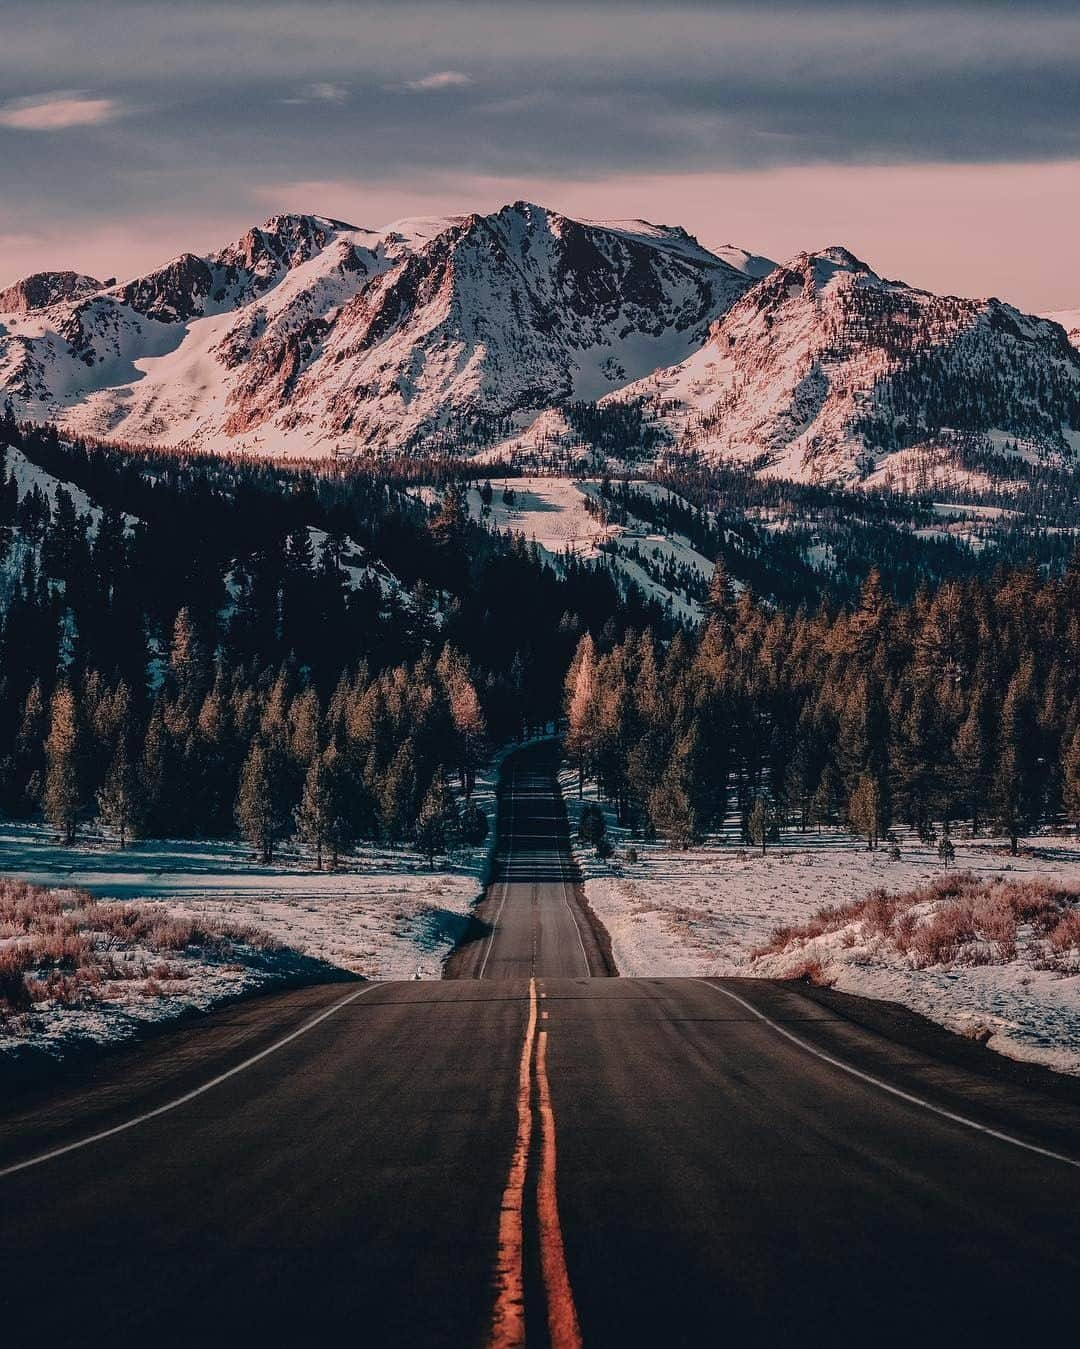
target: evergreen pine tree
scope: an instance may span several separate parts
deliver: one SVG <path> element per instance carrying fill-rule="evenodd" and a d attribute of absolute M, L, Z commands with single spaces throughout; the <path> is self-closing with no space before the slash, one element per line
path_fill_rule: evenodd
<path fill-rule="evenodd" d="M 661 779 L 651 794 L 648 803 L 649 815 L 653 823 L 669 840 L 673 847 L 685 848 L 695 841 L 700 829 L 700 820 L 695 797 L 692 770 L 695 749 L 693 732 L 678 743 Z"/>
<path fill-rule="evenodd" d="M 416 825 L 416 844 L 419 851 L 427 858 L 429 867 L 433 868 L 435 855 L 446 851 L 455 841 L 459 826 L 459 818 L 456 803 L 448 785 L 443 771 L 440 767 L 436 772 L 422 803 Z"/>
<path fill-rule="evenodd" d="M 721 629 L 729 628 L 734 615 L 734 590 L 728 570 L 723 557 L 717 557 L 710 580 L 705 609 L 708 620 Z"/>
<path fill-rule="evenodd" d="M 75 697 L 70 685 L 62 684 L 57 687 L 50 702 L 49 729 L 45 745 L 45 774 L 42 804 L 46 818 L 58 831 L 65 846 L 71 846 L 74 842 L 79 812 L 83 804 L 83 790 L 80 733 Z"/>
<path fill-rule="evenodd" d="M 255 738 L 242 768 L 236 804 L 237 821 L 245 837 L 258 851 L 263 864 L 272 863 L 275 841 L 288 820 L 287 804 L 281 791 L 280 755 L 260 738 Z"/>
<path fill-rule="evenodd" d="M 1011 679 L 1001 712 L 998 737 L 999 753 L 991 790 L 991 806 L 996 828 L 1010 839 L 1010 850 L 1014 856 L 1018 851 L 1018 838 L 1038 816 L 1037 779 L 1037 738 L 1035 730 L 1034 687 L 1034 665 L 1031 657 L 1026 657 Z"/>
<path fill-rule="evenodd" d="M 850 828 L 856 833 L 866 837 L 868 850 L 876 849 L 880 836 L 881 817 L 880 788 L 877 780 L 871 773 L 864 773 L 859 778 L 848 802 L 848 819 Z"/>
<path fill-rule="evenodd" d="M 772 825 L 772 818 L 767 799 L 762 795 L 758 795 L 755 799 L 749 818 L 749 831 L 750 841 L 760 849 L 762 856 L 765 856 Z"/>
<path fill-rule="evenodd" d="M 42 797 L 44 777 L 44 743 L 47 730 L 47 710 L 40 680 L 35 680 L 26 696 L 15 741 L 12 768 L 11 797 L 14 808 L 19 813 L 36 807 Z"/>
<path fill-rule="evenodd" d="M 104 782 L 96 796 L 100 819 L 117 831 L 119 849 L 123 850 L 134 828 L 138 814 L 139 780 L 135 765 L 131 757 L 126 734 L 123 734 L 117 747 Z"/>
<path fill-rule="evenodd" d="M 1066 819 L 1080 831 L 1080 724 L 1064 747 L 1061 768 L 1063 804 Z"/>
<path fill-rule="evenodd" d="M 470 846 L 475 847 L 483 843 L 488 836 L 489 828 L 487 817 L 482 808 L 473 801 L 468 801 L 462 811 L 461 824 L 461 829 L 464 842 Z"/>
<path fill-rule="evenodd" d="M 295 822 L 299 837 L 315 851 L 316 870 L 322 870 L 324 847 L 330 839 L 339 807 L 334 798 L 334 786 L 332 774 L 327 772 L 327 764 L 323 754 L 316 752 L 312 758 L 305 777 L 301 799 L 295 811 Z"/>
<path fill-rule="evenodd" d="M 595 738 L 595 705 L 596 663 L 595 646 L 591 633 L 585 633 L 580 639 L 566 680 L 565 691 L 565 712 L 567 723 L 565 746 L 572 763 L 576 763 L 578 770 L 579 799 L 583 796 L 584 784 Z"/>
<path fill-rule="evenodd" d="M 952 788 L 953 800 L 964 803 L 971 821 L 973 833 L 978 833 L 986 811 L 991 781 L 993 750 L 990 728 L 989 702 L 984 688 L 978 687 L 973 691 L 967 715 L 957 731 L 952 750 L 953 775 Z"/>
<path fill-rule="evenodd" d="M 400 842 L 412 836 L 416 824 L 417 804 L 416 748 L 411 736 L 399 746 L 380 785 L 379 796 L 379 815 L 384 836 L 393 842 Z"/>

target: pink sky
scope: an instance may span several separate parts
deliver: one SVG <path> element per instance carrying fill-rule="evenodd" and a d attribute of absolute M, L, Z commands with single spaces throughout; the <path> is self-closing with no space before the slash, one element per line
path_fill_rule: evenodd
<path fill-rule="evenodd" d="M 644 217 L 658 222 L 683 225 L 707 244 L 733 243 L 781 261 L 798 250 L 845 244 L 882 274 L 939 291 L 978 296 L 995 294 L 1033 312 L 1080 306 L 1080 269 L 1075 242 L 1080 203 L 1080 164 L 1072 161 L 1040 164 L 784 168 L 765 171 L 622 176 L 601 180 L 549 180 L 428 175 L 423 191 L 390 182 L 368 186 L 344 180 L 275 184 L 257 190 L 258 204 L 245 216 L 214 217 L 212 213 L 135 220 L 72 231 L 68 222 L 28 235 L 0 234 L 0 285 L 43 268 L 72 268 L 101 277 L 136 275 L 183 251 L 205 252 L 221 246 L 263 215 L 282 209 L 323 213 L 375 228 L 406 215 L 487 211 L 521 196 L 578 216 L 597 218 Z"/>

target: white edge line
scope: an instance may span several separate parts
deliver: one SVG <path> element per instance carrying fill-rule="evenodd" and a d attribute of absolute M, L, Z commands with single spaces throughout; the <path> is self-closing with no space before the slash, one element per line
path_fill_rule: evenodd
<path fill-rule="evenodd" d="M 487 946 L 477 979 L 483 979 L 505 903 L 507 899 L 510 881 L 506 879 L 503 883 L 503 894 L 492 924 L 492 929 L 488 939 Z M 507 855 L 507 870 L 512 858 L 512 848 Z"/>
<path fill-rule="evenodd" d="M 826 1053 L 785 1029 L 740 996 L 706 979 L 699 979 L 705 986 L 736 1002 L 773 1030 L 811 1055 L 828 1064 L 887 1093 L 948 1120 L 1026 1151 L 1080 1169 L 1080 1160 L 1028 1142 L 936 1105 L 922 1098 L 907 1092 Z"/>
<path fill-rule="evenodd" d="M 482 979 L 484 975 L 508 893 L 510 881 L 509 875 L 513 854 L 513 831 L 511 831 L 506 861 L 506 874 L 503 884 L 503 896 L 496 913 L 482 963 L 477 978 Z M 511 795 L 513 797 L 516 781 L 516 765 L 512 770 Z"/>
<path fill-rule="evenodd" d="M 291 1033 L 261 1051 L 183 1095 L 173 1100 L 122 1123 L 15 1164 L 0 1169 L 0 1179 L 33 1167 L 114 1136 L 180 1107 L 271 1055 L 314 1028 L 344 1007 L 377 987 L 374 982 L 342 999 Z"/>
<path fill-rule="evenodd" d="M 560 852 L 559 856 L 560 864 L 560 877 L 563 890 L 563 898 L 577 933 L 583 957 L 586 977 L 591 977 L 591 972 L 588 957 L 583 938 L 580 924 L 569 899 L 567 874 L 565 860 Z"/>

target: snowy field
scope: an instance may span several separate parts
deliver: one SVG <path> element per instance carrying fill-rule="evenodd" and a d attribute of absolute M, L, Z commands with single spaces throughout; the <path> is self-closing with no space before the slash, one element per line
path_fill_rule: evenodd
<path fill-rule="evenodd" d="M 69 850 L 54 844 L 42 826 L 0 825 L 0 852 L 3 874 L 52 887 L 86 891 L 98 899 L 157 903 L 171 916 L 196 919 L 211 928 L 225 923 L 249 926 L 288 949 L 288 963 L 304 974 L 302 956 L 371 979 L 439 978 L 443 962 L 463 930 L 480 887 L 482 852 L 474 849 L 437 862 L 434 872 L 415 853 L 371 846 L 343 861 L 341 870 L 317 872 L 304 860 L 289 857 L 267 868 L 253 863 L 246 847 L 231 843 L 137 842 L 121 853 L 108 843 L 84 842 Z M 259 989 L 282 975 L 282 962 L 237 960 L 224 964 L 189 959 L 181 980 L 155 980 L 154 996 L 146 996 L 137 981 L 115 985 L 103 1004 L 86 1007 L 43 1006 L 17 1026 L 0 1021 L 0 1051 L 26 1043 L 57 1047 L 70 1040 L 126 1038 L 143 1022 L 158 1021 Z"/>
<path fill-rule="evenodd" d="M 293 948 L 369 978 L 411 977 L 421 962 L 437 973 L 478 891 L 479 855 L 471 850 L 458 854 L 451 865 L 438 858 L 433 872 L 415 852 L 372 845 L 342 860 L 339 870 L 316 872 L 307 860 L 287 853 L 270 867 L 254 863 L 246 845 L 227 842 L 158 841 L 136 842 L 122 852 L 106 841 L 86 840 L 69 849 L 53 843 L 50 831 L 43 826 L 8 823 L 0 826 L 3 873 L 43 885 L 82 889 L 101 899 L 160 901 L 183 914 L 251 923 Z"/>
<path fill-rule="evenodd" d="M 622 975 L 687 976 L 718 975 L 791 976 L 814 957 L 829 982 L 844 992 L 900 1002 L 952 1030 L 983 1039 L 997 1051 L 1080 1075 L 1080 977 L 1038 968 L 1033 945 L 1020 941 L 1015 959 L 997 965 L 918 968 L 886 944 L 839 932 L 778 954 L 754 957 L 778 926 L 804 923 L 825 906 L 847 903 L 879 887 L 896 894 L 926 884 L 943 872 L 935 848 L 901 836 L 901 860 L 890 862 L 887 847 L 872 853 L 844 831 L 788 835 L 764 857 L 727 841 L 687 850 L 634 841 L 612 828 L 617 856 L 607 863 L 577 845 L 589 903 L 610 934 L 616 965 Z M 1080 889 L 1080 842 L 1074 837 L 1025 840 L 1015 859 L 1000 840 L 966 840 L 957 835 L 955 869 L 1003 879 L 1053 881 Z M 562 781 L 572 824 L 576 816 L 576 776 L 568 771 Z M 638 862 L 626 861 L 627 847 L 637 848 Z"/>
<path fill-rule="evenodd" d="M 336 978 L 336 971 L 287 947 L 248 924 L 186 916 L 164 904 L 103 901 L 74 887 L 37 888 L 8 875 L 0 877 L 0 1063 L 8 1053 L 29 1049 L 55 1054 L 79 1043 L 123 1040 L 149 1024 L 162 1022 L 188 1011 L 203 1009 L 284 981 Z"/>
<path fill-rule="evenodd" d="M 136 1033 L 141 1023 L 163 1020 L 256 990 L 286 975 L 332 976 L 336 968 L 370 979 L 438 978 L 481 891 L 495 829 L 495 780 L 504 749 L 478 778 L 474 798 L 486 812 L 491 830 L 487 845 L 461 849 L 429 866 L 411 849 L 368 844 L 342 860 L 338 870 L 315 872 L 310 860 L 286 849 L 271 867 L 255 863 L 247 846 L 231 842 L 137 841 L 121 852 L 108 840 L 85 835 L 74 848 L 60 847 L 42 825 L 0 822 L 0 875 L 58 889 L 84 891 L 98 899 L 158 903 L 167 916 L 198 920 L 210 928 L 229 924 L 253 929 L 270 943 L 285 948 L 278 954 L 224 962 L 203 960 L 188 952 L 168 956 L 177 979 L 153 979 L 154 953 L 142 953 L 152 985 L 148 996 L 143 981 L 129 979 L 103 991 L 109 996 L 86 1007 L 42 1005 L 16 1023 L 0 1021 L 0 1052 L 28 1044 L 58 1050 L 75 1040 L 118 1040 Z M 322 973 L 310 962 L 322 962 L 327 968 Z"/>

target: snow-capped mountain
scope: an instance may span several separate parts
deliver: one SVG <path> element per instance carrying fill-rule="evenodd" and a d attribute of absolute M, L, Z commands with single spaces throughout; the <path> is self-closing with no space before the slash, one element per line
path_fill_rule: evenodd
<path fill-rule="evenodd" d="M 318 216 L 280 215 L 210 257 L 184 254 L 150 275 L 104 288 L 83 277 L 43 288 L 20 282 L 0 305 L 0 394 L 21 418 L 57 421 L 73 430 L 140 443 L 227 450 L 284 450 L 302 454 L 428 448 L 510 427 L 570 398 L 592 399 L 690 355 L 705 341 L 709 327 L 773 265 L 734 248 L 711 254 L 682 230 L 639 222 L 581 222 L 520 201 L 493 214 L 404 221 L 375 233 Z"/>
<path fill-rule="evenodd" d="M 1022 313 L 997 299 L 979 301 L 936 295 L 881 278 L 848 251 L 839 247 L 797 256 L 765 277 L 715 324 L 705 345 L 686 360 L 610 395 L 608 402 L 638 399 L 671 446 L 716 461 L 739 461 L 766 473 L 801 480 L 895 484 L 1008 476 L 1009 455 L 1069 463 L 1080 446 L 1080 358 L 1059 323 Z"/>

